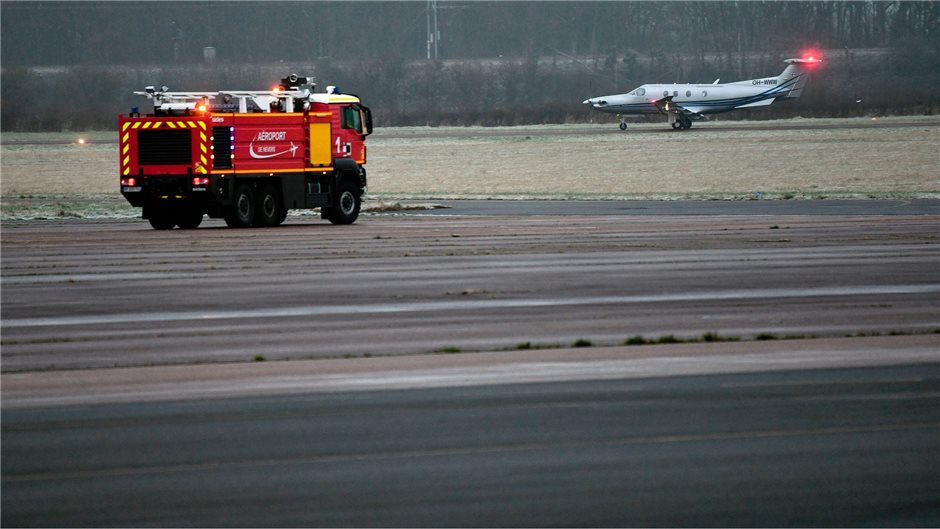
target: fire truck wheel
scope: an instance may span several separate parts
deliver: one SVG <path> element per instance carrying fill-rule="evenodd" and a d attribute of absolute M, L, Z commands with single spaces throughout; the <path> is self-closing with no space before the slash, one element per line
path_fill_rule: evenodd
<path fill-rule="evenodd" d="M 176 224 L 176 220 L 171 213 L 165 209 L 153 207 L 146 208 L 146 215 L 152 227 L 157 230 L 169 230 L 174 228 Z"/>
<path fill-rule="evenodd" d="M 201 223 L 203 219 L 203 212 L 194 208 L 179 211 L 176 218 L 176 224 L 182 229 L 196 229 Z"/>
<path fill-rule="evenodd" d="M 256 218 L 257 225 L 262 226 L 275 226 L 283 222 L 284 216 L 284 210 L 275 187 L 269 184 L 263 187 L 261 191 L 258 195 L 258 210 Z"/>
<path fill-rule="evenodd" d="M 361 198 L 357 188 L 352 182 L 345 180 L 338 185 L 337 199 L 335 207 L 329 208 L 329 213 L 328 220 L 334 224 L 351 224 L 355 222 L 358 217 L 361 206 Z"/>
<path fill-rule="evenodd" d="M 252 226 L 255 218 L 255 197 L 248 185 L 243 184 L 236 189 L 230 213 L 225 217 L 226 224 L 231 227 L 235 227 L 244 228 Z"/>

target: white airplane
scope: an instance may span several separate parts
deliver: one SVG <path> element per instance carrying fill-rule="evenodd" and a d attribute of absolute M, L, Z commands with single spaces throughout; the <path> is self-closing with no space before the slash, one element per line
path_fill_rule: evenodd
<path fill-rule="evenodd" d="M 692 128 L 692 120 L 704 120 L 706 114 L 720 113 L 738 109 L 766 106 L 780 100 L 799 98 L 808 78 L 808 72 L 823 61 L 811 56 L 803 59 L 793 58 L 784 60 L 788 65 L 782 73 L 775 77 L 761 78 L 722 84 L 718 78 L 711 84 L 645 84 L 628 93 L 590 98 L 582 102 L 601 112 L 617 114 L 620 119 L 620 130 L 627 129 L 625 115 L 666 114 L 675 130 Z"/>

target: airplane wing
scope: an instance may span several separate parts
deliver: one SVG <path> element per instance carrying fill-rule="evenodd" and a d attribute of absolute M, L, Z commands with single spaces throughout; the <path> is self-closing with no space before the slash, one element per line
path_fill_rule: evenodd
<path fill-rule="evenodd" d="M 665 114 L 679 114 L 687 116 L 694 119 L 703 119 L 704 117 L 696 107 L 687 107 L 673 101 L 673 96 L 670 95 L 655 101 L 654 104 L 659 110 L 661 112 Z"/>

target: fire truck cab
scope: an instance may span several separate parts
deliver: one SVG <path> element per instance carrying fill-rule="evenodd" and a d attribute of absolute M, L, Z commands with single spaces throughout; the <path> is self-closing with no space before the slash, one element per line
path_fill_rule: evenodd
<path fill-rule="evenodd" d="M 310 78 L 290 75 L 271 91 L 173 92 L 152 87 L 136 93 L 153 101 L 153 112 L 142 116 L 136 108 L 119 118 L 120 187 L 122 195 L 135 207 L 140 207 L 154 229 L 197 228 L 205 215 L 224 219 L 231 227 L 276 226 L 283 222 L 289 209 L 320 208 L 321 216 L 335 224 L 351 224 L 358 218 L 362 197 L 367 188 L 365 139 L 372 131 L 372 112 L 354 95 L 342 94 L 334 86 L 319 94 Z"/>

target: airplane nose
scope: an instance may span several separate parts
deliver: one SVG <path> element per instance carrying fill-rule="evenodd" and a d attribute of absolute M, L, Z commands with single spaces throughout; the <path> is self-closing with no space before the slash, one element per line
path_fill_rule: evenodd
<path fill-rule="evenodd" d="M 592 100 L 591 99 L 587 99 L 583 101 L 582 104 L 592 104 Z"/>

